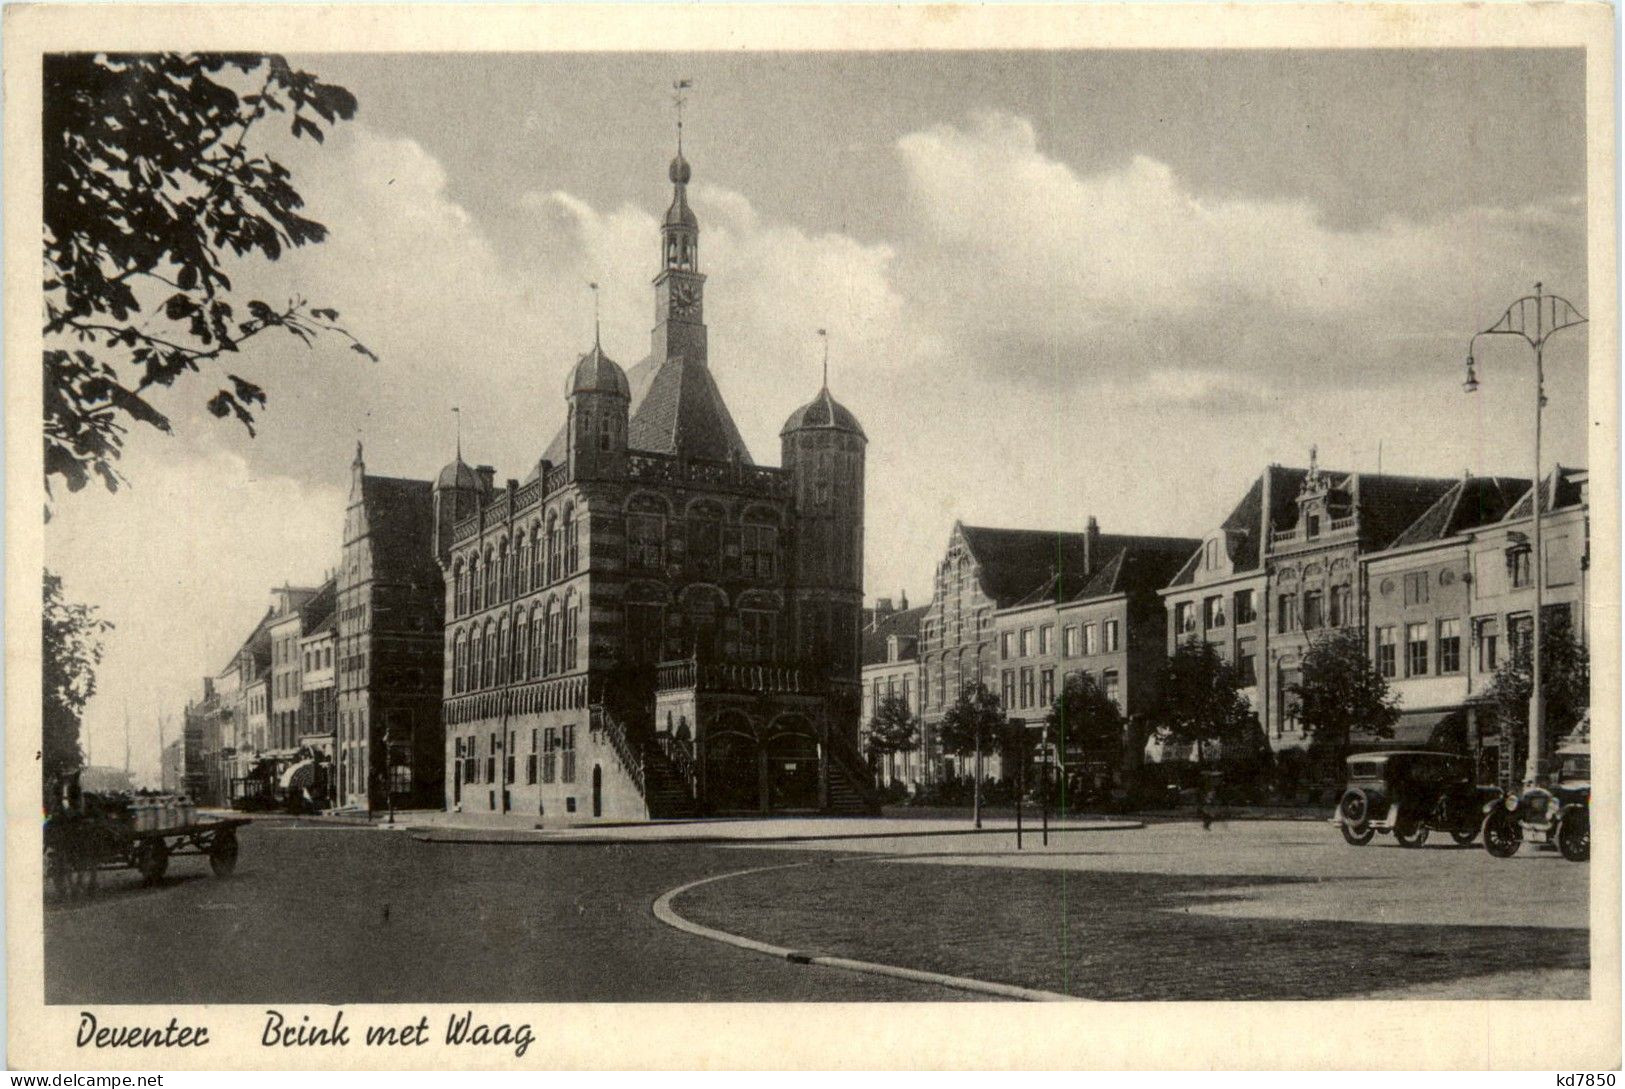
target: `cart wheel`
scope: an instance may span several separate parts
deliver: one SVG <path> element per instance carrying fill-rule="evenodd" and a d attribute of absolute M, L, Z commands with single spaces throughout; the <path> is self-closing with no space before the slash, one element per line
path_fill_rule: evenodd
<path fill-rule="evenodd" d="M 1478 834 L 1477 830 L 1469 830 L 1465 831 L 1455 831 L 1451 833 L 1453 839 L 1455 843 L 1461 846 L 1469 846 L 1474 842 Z"/>
<path fill-rule="evenodd" d="M 1402 847 L 1411 848 L 1419 848 L 1425 845 L 1429 836 L 1429 828 L 1424 824 L 1414 821 L 1402 821 L 1395 826 L 1394 831 L 1395 838 Z"/>
<path fill-rule="evenodd" d="M 166 842 L 160 838 L 143 842 L 137 852 L 136 865 L 147 885 L 156 885 L 163 877 L 167 870 L 169 852 Z"/>
<path fill-rule="evenodd" d="M 1497 858 L 1509 858 L 1516 854 L 1522 842 L 1522 829 L 1519 820 L 1502 806 L 1496 805 L 1487 815 L 1482 826 L 1483 843 L 1487 852 Z"/>
<path fill-rule="evenodd" d="M 234 829 L 227 829 L 217 833 L 209 854 L 211 868 L 216 877 L 226 877 L 234 872 L 238 855 L 238 845 Z"/>

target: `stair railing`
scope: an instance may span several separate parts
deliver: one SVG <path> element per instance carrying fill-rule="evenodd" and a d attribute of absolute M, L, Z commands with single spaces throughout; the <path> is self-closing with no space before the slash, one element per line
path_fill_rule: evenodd
<path fill-rule="evenodd" d="M 845 734 L 832 729 L 829 733 L 829 751 L 833 762 L 846 777 L 849 785 L 868 806 L 879 806 L 878 794 L 874 787 L 869 767 L 854 743 L 849 740 Z"/>
<path fill-rule="evenodd" d="M 691 798 L 698 798 L 698 779 L 697 768 L 690 741 L 667 735 L 663 735 L 657 738 L 660 749 L 682 778 Z"/>
<path fill-rule="evenodd" d="M 625 728 L 600 704 L 591 709 L 591 728 L 596 732 L 601 731 L 608 737 L 624 769 L 633 780 L 641 795 L 647 798 L 645 783 L 644 762 L 636 745 L 626 732 Z"/>

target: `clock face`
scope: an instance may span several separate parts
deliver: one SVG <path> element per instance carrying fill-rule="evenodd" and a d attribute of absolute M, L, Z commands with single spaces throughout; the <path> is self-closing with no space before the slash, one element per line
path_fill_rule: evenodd
<path fill-rule="evenodd" d="M 672 294 L 673 308 L 680 313 L 687 313 L 692 311 L 697 307 L 699 299 L 699 291 L 695 285 L 684 283 L 680 283 L 674 286 Z"/>

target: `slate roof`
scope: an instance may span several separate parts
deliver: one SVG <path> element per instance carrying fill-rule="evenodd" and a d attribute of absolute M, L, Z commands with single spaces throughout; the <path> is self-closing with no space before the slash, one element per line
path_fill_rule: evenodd
<path fill-rule="evenodd" d="M 1475 528 L 1501 520 L 1519 496 L 1527 495 L 1529 480 L 1506 477 L 1468 477 L 1458 482 L 1423 513 L 1421 517 L 1396 538 L 1390 547 L 1400 547 L 1445 539 Z"/>
<path fill-rule="evenodd" d="M 916 659 L 921 623 L 930 606 L 920 606 L 915 608 L 895 611 L 884 617 L 877 624 L 873 622 L 873 610 L 864 609 L 861 665 L 868 665 L 886 662 L 889 638 L 895 634 L 899 640 L 899 660 Z"/>
<path fill-rule="evenodd" d="M 725 461 L 737 456 L 744 465 L 754 463 L 707 366 L 676 356 L 657 365 L 651 355 L 633 367 L 627 376 L 632 391 L 627 441 L 631 450 L 667 454 L 682 452 L 697 458 Z M 543 454 L 544 459 L 555 465 L 566 461 L 566 428 L 561 426 Z"/>
<path fill-rule="evenodd" d="M 1368 549 L 1384 549 L 1390 545 L 1459 482 L 1460 478 L 1435 478 L 1377 474 L 1358 474 L 1356 490 L 1359 507 L 1359 528 L 1362 547 Z"/>
<path fill-rule="evenodd" d="M 817 429 L 846 430 L 866 438 L 865 433 L 852 413 L 833 398 L 827 387 L 822 388 L 814 400 L 794 411 L 787 419 L 780 432 L 782 436 L 798 430 Z"/>
<path fill-rule="evenodd" d="M 1587 472 L 1582 468 L 1566 467 L 1559 465 L 1553 473 L 1543 479 L 1541 492 L 1543 513 L 1554 510 L 1577 505 L 1583 500 L 1578 476 Z M 1530 518 L 1532 508 L 1530 494 L 1527 490 L 1502 520 L 1511 521 Z M 1556 497 L 1553 503 L 1554 478 L 1556 482 Z"/>
<path fill-rule="evenodd" d="M 1000 608 L 1059 600 L 1074 601 L 1137 588 L 1151 572 L 1160 571 L 1155 587 L 1160 587 L 1199 542 L 1191 539 L 1109 534 L 1095 534 L 1092 545 L 1086 533 L 961 526 L 966 542 L 980 566 L 982 587 Z"/>
<path fill-rule="evenodd" d="M 372 543 L 374 577 L 379 580 L 408 582 L 424 585 L 439 582 L 441 577 L 435 558 L 432 490 L 429 481 L 366 475 L 363 479 L 363 502 Z"/>

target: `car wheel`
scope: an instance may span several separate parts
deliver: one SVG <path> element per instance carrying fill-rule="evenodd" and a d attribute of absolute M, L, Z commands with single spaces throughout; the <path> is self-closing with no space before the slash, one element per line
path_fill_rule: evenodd
<path fill-rule="evenodd" d="M 1451 833 L 1452 838 L 1457 845 L 1464 846 L 1469 846 L 1476 840 L 1478 833 L 1475 829 L 1465 831 L 1456 831 Z"/>
<path fill-rule="evenodd" d="M 1486 817 L 1481 828 L 1485 850 L 1495 858 L 1509 858 L 1516 854 L 1522 842 L 1522 829 L 1515 815 L 1498 804 Z"/>
<path fill-rule="evenodd" d="M 1402 821 L 1395 825 L 1394 833 L 1396 840 L 1405 848 L 1420 848 L 1426 844 L 1430 831 L 1426 825 L 1413 821 Z"/>
<path fill-rule="evenodd" d="M 1368 844 L 1372 839 L 1375 833 L 1369 824 L 1352 825 L 1346 821 L 1340 823 L 1339 827 L 1346 842 L 1351 845 L 1360 846 Z"/>
<path fill-rule="evenodd" d="M 1563 817 L 1557 835 L 1558 847 L 1565 859 L 1574 862 L 1586 862 L 1589 858 L 1589 818 L 1587 809 L 1582 808 L 1571 811 Z"/>

